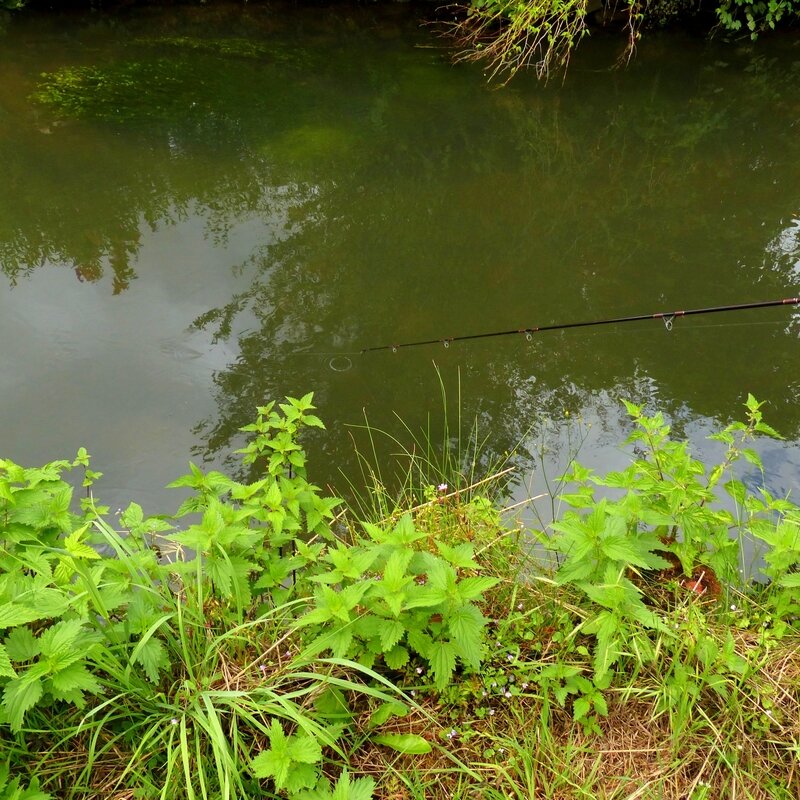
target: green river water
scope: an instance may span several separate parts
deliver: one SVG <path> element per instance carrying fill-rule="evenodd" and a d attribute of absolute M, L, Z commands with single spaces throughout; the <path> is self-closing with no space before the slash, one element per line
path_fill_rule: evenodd
<path fill-rule="evenodd" d="M 646 37 L 628 69 L 614 70 L 622 39 L 599 34 L 581 46 L 566 78 L 544 86 L 523 75 L 505 88 L 487 84 L 480 66 L 451 65 L 445 40 L 418 22 L 424 11 L 411 5 L 292 9 L 218 4 L 114 14 L 30 15 L 0 22 L 0 456 L 31 464 L 69 455 L 85 444 L 105 474 L 97 494 L 114 507 L 135 499 L 153 513 L 175 508 L 162 487 L 194 460 L 224 465 L 259 403 L 313 390 L 328 433 L 310 438 L 311 477 L 324 484 L 357 472 L 349 425 L 364 420 L 396 430 L 394 411 L 416 430 L 429 416 L 435 434 L 443 418 L 435 362 L 452 399 L 460 376 L 463 424 L 478 416 L 488 458 L 521 442 L 518 492 L 539 490 L 545 473 L 557 474 L 584 426 L 591 424 L 580 457 L 595 467 L 619 467 L 628 457 L 618 443 L 626 430 L 620 397 L 665 410 L 706 459 L 719 452 L 703 437 L 740 413 L 747 391 L 769 402 L 765 417 L 788 438 L 761 447 L 771 488 L 790 492 L 800 481 L 800 312 L 790 307 L 678 320 L 670 333 L 660 322 L 504 338 L 360 355 L 361 347 L 621 315 L 800 295 L 800 38 L 795 34 L 757 42 L 726 43 L 671 34 Z"/>

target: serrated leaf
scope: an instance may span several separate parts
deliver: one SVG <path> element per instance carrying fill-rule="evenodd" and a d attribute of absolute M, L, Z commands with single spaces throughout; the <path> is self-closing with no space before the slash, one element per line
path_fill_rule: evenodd
<path fill-rule="evenodd" d="M 84 633 L 83 624 L 80 620 L 62 620 L 46 630 L 39 637 L 40 648 L 43 656 L 51 658 L 67 653 L 72 654 L 75 650 L 76 639 Z"/>
<path fill-rule="evenodd" d="M 64 545 L 68 553 L 74 558 L 81 558 L 89 560 L 95 560 L 100 558 L 100 555 L 90 546 L 82 540 L 86 530 L 86 525 L 82 528 L 75 531 L 64 539 Z"/>
<path fill-rule="evenodd" d="M 0 603 L 0 629 L 19 626 L 39 619 L 44 615 L 35 609 L 28 606 L 12 602 Z"/>
<path fill-rule="evenodd" d="M 479 564 L 473 559 L 473 550 L 472 545 L 467 542 L 452 547 L 443 542 L 437 540 L 436 545 L 442 557 L 452 565 L 458 568 L 467 569 L 479 569 Z"/>
<path fill-rule="evenodd" d="M 590 701 L 585 697 L 578 697 L 573 704 L 573 718 L 576 720 L 584 719 L 590 710 Z"/>
<path fill-rule="evenodd" d="M 140 645 L 138 645 L 132 658 L 132 662 L 141 664 L 149 680 L 154 684 L 158 682 L 160 672 L 169 666 L 169 660 L 167 654 L 161 641 L 152 636 Z"/>
<path fill-rule="evenodd" d="M 291 794 L 298 792 L 304 789 L 309 789 L 316 785 L 319 778 L 319 770 L 315 765 L 307 763 L 293 763 L 286 777 L 285 786 L 286 790 Z"/>
<path fill-rule="evenodd" d="M 293 761 L 311 764 L 318 762 L 322 759 L 322 750 L 320 745 L 317 740 L 308 735 L 301 734 L 290 736 L 288 752 Z"/>
<path fill-rule="evenodd" d="M 384 620 L 380 629 L 380 639 L 383 651 L 389 651 L 393 649 L 402 638 L 405 633 L 405 627 L 402 622 L 395 620 Z"/>
<path fill-rule="evenodd" d="M 91 675 L 83 664 L 73 663 L 73 664 L 51 676 L 50 680 L 54 688 L 59 692 L 67 692 L 77 690 L 83 692 L 96 693 L 100 690 L 100 685 L 95 678 Z"/>
<path fill-rule="evenodd" d="M 434 682 L 437 688 L 441 691 L 446 687 L 454 671 L 456 662 L 456 650 L 452 643 L 444 641 L 432 643 L 428 655 L 429 664 L 434 675 Z"/>
<path fill-rule="evenodd" d="M 18 627 L 11 631 L 5 639 L 5 644 L 9 657 L 17 662 L 22 662 L 30 660 L 39 655 L 40 651 L 39 642 L 31 631 L 25 627 Z"/>
<path fill-rule="evenodd" d="M 379 734 L 372 737 L 374 743 L 388 747 L 398 752 L 406 754 L 425 754 L 431 752 L 431 746 L 429 742 L 419 735 L 409 734 Z"/>
<path fill-rule="evenodd" d="M 371 800 L 375 785 L 374 779 L 370 777 L 359 778 L 351 782 L 346 768 L 340 776 L 337 782 L 330 800 Z"/>
<path fill-rule="evenodd" d="M 392 650 L 384 654 L 384 661 L 391 669 L 398 670 L 402 668 L 409 660 L 409 654 L 407 649 L 397 644 Z"/>
<path fill-rule="evenodd" d="M 460 657 L 472 667 L 477 667 L 480 663 L 480 652 L 483 636 L 483 629 L 485 621 L 479 609 L 470 603 L 452 610 L 448 615 L 447 620 L 449 632 L 458 645 Z"/>
<path fill-rule="evenodd" d="M 487 591 L 499 583 L 499 579 L 487 576 L 478 576 L 474 577 L 467 577 L 458 582 L 458 593 L 463 600 L 473 600 L 480 599 L 483 592 Z"/>
<path fill-rule="evenodd" d="M 2 706 L 12 731 L 17 732 L 22 728 L 25 713 L 36 704 L 43 694 L 42 684 L 40 678 L 31 678 L 27 673 L 9 681 L 4 688 Z"/>
<path fill-rule="evenodd" d="M 5 646 L 0 643 L 0 677 L 16 678 L 17 674 L 13 667 Z"/>

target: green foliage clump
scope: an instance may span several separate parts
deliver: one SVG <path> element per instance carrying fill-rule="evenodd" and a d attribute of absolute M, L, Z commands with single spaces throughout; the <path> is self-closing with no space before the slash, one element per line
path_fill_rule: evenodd
<path fill-rule="evenodd" d="M 572 53 L 584 36 L 589 34 L 589 0 L 524 0 L 518 3 L 507 0 L 471 0 L 463 6 L 464 18 L 452 24 L 451 31 L 463 47 L 457 60 L 482 61 L 488 65 L 491 77 L 502 75 L 507 81 L 521 68 L 533 68 L 539 78 L 546 78 L 553 69 L 566 67 Z M 621 19 L 628 38 L 626 56 L 630 57 L 643 28 L 659 27 L 694 14 L 701 8 L 697 0 L 624 0 L 620 3 L 603 2 L 602 13 Z M 775 28 L 779 23 L 800 17 L 800 0 L 718 0 L 715 10 L 721 29 L 735 32 L 745 28 L 755 40 L 761 32 Z"/>
<path fill-rule="evenodd" d="M 800 509 L 788 499 L 749 489 L 734 473 L 739 461 L 762 469 L 751 438 L 778 435 L 762 419 L 762 405 L 749 396 L 746 421 L 732 423 L 712 437 L 726 448 L 720 463 L 709 468 L 692 458 L 686 443 L 673 441 L 664 418 L 629 403 L 636 452 L 628 468 L 601 476 L 575 463 L 566 477 L 573 485 L 559 497 L 569 508 L 539 538 L 559 559 L 558 569 L 544 569 L 525 551 L 525 531 L 503 525 L 499 513 L 485 498 L 442 485 L 420 487 L 424 502 L 381 511 L 370 520 L 355 521 L 309 480 L 302 432 L 322 428 L 310 395 L 260 407 L 241 454 L 253 477 L 245 482 L 194 466 L 171 486 L 190 492 L 174 515 L 147 517 L 135 502 L 113 519 L 93 495 L 99 477 L 86 453 L 31 469 L 0 459 L 0 739 L 10 768 L 0 767 L 0 799 L 76 798 L 132 790 L 147 798 L 282 796 L 292 800 L 369 800 L 378 785 L 372 776 L 349 777 L 355 763 L 383 763 L 387 785 L 397 777 L 393 759 L 446 754 L 442 775 L 453 776 L 450 746 L 458 738 L 460 759 L 479 761 L 489 778 L 459 766 L 488 796 L 537 796 L 537 788 L 514 784 L 529 732 L 538 747 L 563 748 L 557 730 L 597 736 L 627 702 L 648 702 L 652 721 L 668 720 L 668 734 L 679 750 L 707 721 L 714 743 L 722 730 L 756 775 L 777 785 L 800 732 L 800 692 L 783 678 L 800 668 L 796 644 L 800 631 Z M 750 586 L 740 579 L 741 537 L 763 542 L 763 586 Z M 722 749 L 712 773 L 719 796 L 726 796 L 727 749 Z M 438 720 L 413 698 L 433 698 Z M 555 770 L 569 783 L 573 764 Z M 773 671 L 770 663 L 783 646 L 786 653 Z M 751 774 L 736 767 L 736 785 Z M 492 795 L 495 778 L 508 792 Z M 525 780 L 540 780 L 533 763 Z M 452 784 L 433 796 L 453 796 Z"/>
<path fill-rule="evenodd" d="M 480 666 L 485 620 L 477 604 L 484 593 L 498 582 L 498 578 L 463 574 L 479 569 L 469 542 L 451 546 L 416 528 L 411 515 L 405 513 L 395 525 L 384 527 L 367 523 L 365 528 L 370 539 L 353 546 L 341 545 L 330 549 L 323 559 L 330 568 L 313 579 L 321 586 L 314 594 L 314 608 L 297 623 L 314 629 L 310 648 L 316 652 L 331 651 L 334 656 L 351 658 L 371 668 L 379 656 L 393 671 L 406 667 L 413 653 L 431 670 L 436 688 L 443 690 L 451 680 L 458 663 L 474 670 Z"/>
<path fill-rule="evenodd" d="M 407 710 L 387 677 L 414 658 L 429 667 L 440 689 L 451 679 L 458 663 L 475 670 L 481 663 L 484 619 L 476 604 L 497 579 L 472 575 L 478 568 L 469 545 L 436 544 L 438 556 L 419 545 L 427 537 L 407 515 L 388 527 L 364 523 L 365 535 L 331 528 L 340 500 L 325 496 L 307 478 L 306 455 L 297 438 L 307 428 L 324 428 L 308 396 L 259 408 L 256 421 L 244 429 L 253 437 L 240 452 L 257 477 L 251 482 L 237 482 L 216 471 L 205 472 L 195 466 L 170 486 L 191 491 L 172 517 L 147 517 L 136 502 L 120 513 L 117 526 L 92 496 L 99 474 L 90 469 L 88 454 L 27 469 L 7 460 L 0 463 L 0 736 L 15 736 L 15 758 L 36 768 L 50 758 L 64 758 L 64 748 L 90 747 L 92 756 L 54 781 L 65 797 L 74 796 L 68 786 L 92 785 L 98 760 L 124 752 L 113 786 L 149 788 L 160 798 L 198 796 L 210 787 L 228 787 L 225 797 L 254 797 L 260 780 L 269 780 L 275 790 L 299 798 L 369 798 L 374 783 L 342 774 L 333 788 L 322 775 L 323 751 L 343 757 L 342 738 L 351 733 L 353 697 L 380 706 L 367 728 L 381 745 L 407 754 L 431 749 L 423 737 L 379 733 L 381 722 Z M 70 471 L 82 469 L 84 495 L 75 511 Z"/>
<path fill-rule="evenodd" d="M 561 500 L 573 508 L 551 525 L 556 535 L 545 544 L 560 553 L 565 560 L 555 576 L 560 584 L 572 584 L 591 600 L 594 610 L 582 624 L 582 631 L 595 637 L 594 671 L 596 680 L 604 680 L 607 672 L 632 648 L 638 659 L 653 662 L 656 652 L 647 631 L 673 635 L 634 581 L 635 577 L 671 569 L 674 563 L 694 592 L 713 593 L 740 584 L 741 542 L 747 534 L 771 544 L 767 573 L 775 584 L 775 622 L 781 624 L 795 615 L 797 608 L 784 594 L 783 587 L 799 585 L 788 572 L 800 566 L 799 508 L 787 500 L 776 500 L 763 488 L 760 497 L 751 496 L 743 482 L 730 473 L 741 458 L 763 471 L 758 453 L 745 444 L 757 435 L 779 436 L 762 418 L 761 404 L 750 395 L 747 401 L 748 421 L 732 423 L 711 437 L 727 446 L 724 459 L 707 473 L 704 465 L 690 456 L 687 443 L 670 440 L 670 429 L 660 414 L 648 418 L 639 406 L 625 403 L 636 427 L 629 440 L 640 453 L 625 470 L 600 476 L 576 463 L 565 479 L 577 485 L 577 490 L 561 495 Z M 732 499 L 734 511 L 719 507 L 716 492 L 719 487 Z M 595 497 L 595 486 L 620 494 L 617 499 Z"/>
<path fill-rule="evenodd" d="M 778 23 L 792 19 L 800 19 L 800 2 L 796 0 L 759 0 L 755 3 L 748 0 L 722 0 L 715 10 L 720 24 L 723 29 L 734 32 L 744 29 L 749 31 L 751 39 L 756 40 L 759 34 L 775 28 Z"/>
<path fill-rule="evenodd" d="M 461 59 L 486 61 L 492 77 L 502 73 L 509 80 L 520 68 L 533 67 L 538 77 L 547 77 L 552 70 L 566 65 L 575 47 L 587 33 L 587 0 L 527 0 L 523 2 L 508 0 L 472 0 L 465 9 L 466 17 L 454 25 L 453 32 L 462 46 Z"/>

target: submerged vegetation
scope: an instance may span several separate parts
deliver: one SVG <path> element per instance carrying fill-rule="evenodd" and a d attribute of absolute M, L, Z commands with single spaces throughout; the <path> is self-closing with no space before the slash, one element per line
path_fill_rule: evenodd
<path fill-rule="evenodd" d="M 800 508 L 787 498 L 776 498 L 751 479 L 762 471 L 752 438 L 778 435 L 763 421 L 761 404 L 749 397 L 746 422 L 731 424 L 714 436 L 726 452 L 711 469 L 693 459 L 685 443 L 672 440 L 665 420 L 631 404 L 633 455 L 627 469 L 599 476 L 574 461 L 554 500 L 570 508 L 538 531 L 503 512 L 501 477 L 471 475 L 450 454 L 436 462 L 411 453 L 406 490 L 392 505 L 376 464 L 360 502 L 348 506 L 311 484 L 300 436 L 306 428 L 323 428 L 308 396 L 260 408 L 241 453 L 251 479 L 239 481 L 194 467 L 171 485 L 189 492 L 174 515 L 149 517 L 134 503 L 113 515 L 94 494 L 99 477 L 86 452 L 33 469 L 0 460 L 0 741 L 8 765 L 0 768 L 0 797 L 287 798 L 294 800 L 367 800 L 371 797 L 605 797 L 700 798 L 720 797 L 795 798 L 800 792 Z M 760 563 L 745 564 L 745 540 L 760 546 Z M 70 473 L 77 469 L 85 493 L 76 506 Z"/>

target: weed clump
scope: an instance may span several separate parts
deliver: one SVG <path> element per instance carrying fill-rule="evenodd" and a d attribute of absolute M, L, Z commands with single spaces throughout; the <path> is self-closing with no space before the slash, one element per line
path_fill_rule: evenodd
<path fill-rule="evenodd" d="M 744 791 L 753 799 L 798 797 L 797 744 L 800 739 L 800 509 L 787 499 L 748 491 L 734 473 L 740 459 L 761 468 L 750 439 L 776 433 L 763 421 L 761 404 L 749 397 L 746 422 L 731 424 L 714 437 L 727 448 L 721 463 L 709 469 L 692 458 L 685 444 L 672 441 L 666 421 L 629 404 L 636 455 L 624 471 L 598 475 L 573 462 L 561 498 L 571 509 L 541 531 L 528 531 L 505 516 L 486 480 L 449 457 L 436 464 L 412 451 L 407 475 L 425 478 L 394 506 L 372 470 L 374 505 L 362 501 L 359 516 L 309 481 L 302 431 L 323 426 L 308 396 L 261 407 L 241 454 L 254 479 L 246 483 L 194 466 L 171 486 L 190 492 L 174 515 L 148 517 L 135 502 L 115 517 L 93 495 L 99 477 L 86 453 L 31 469 L 0 459 L 0 738 L 9 769 L 0 768 L 0 791 L 13 796 L 75 798 L 132 793 L 152 798 L 281 796 L 296 800 L 385 797 L 604 797 L 713 798 Z M 742 537 L 763 543 L 763 584 L 745 584 L 738 578 Z M 530 544 L 534 540 L 557 555 L 556 567 L 542 566 Z M 736 504 L 732 512 L 719 504 L 722 492 Z"/>

